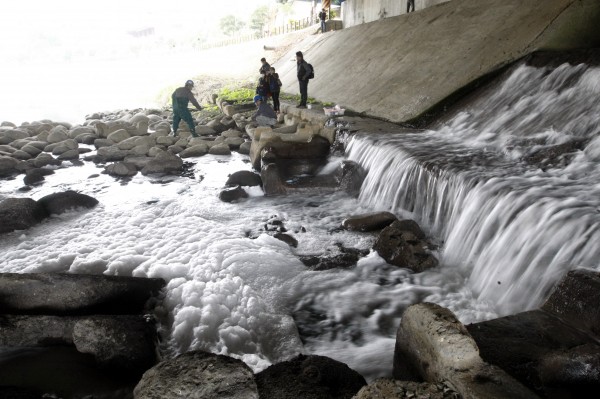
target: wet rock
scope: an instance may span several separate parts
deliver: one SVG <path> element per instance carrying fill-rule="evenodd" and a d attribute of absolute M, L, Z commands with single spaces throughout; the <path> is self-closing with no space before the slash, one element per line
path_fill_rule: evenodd
<path fill-rule="evenodd" d="M 479 348 L 465 327 L 451 311 L 438 305 L 426 302 L 410 306 L 404 313 L 396 337 L 393 375 L 395 379 L 435 382 L 446 381 L 463 397 L 474 398 L 535 398 L 538 397 L 499 368 L 483 361 L 479 355 Z"/>
<path fill-rule="evenodd" d="M 35 225 L 48 216 L 48 211 L 41 203 L 29 198 L 6 198 L 0 202 L 0 234 L 11 232 L 17 230 L 25 230 Z"/>
<path fill-rule="evenodd" d="M 25 176 L 23 180 L 26 185 L 32 185 L 44 181 L 44 177 L 55 173 L 53 170 L 40 168 L 36 168 L 27 171 Z"/>
<path fill-rule="evenodd" d="M 428 251 L 429 244 L 424 239 L 424 233 L 420 239 L 422 232 L 418 229 L 419 236 L 415 235 L 411 229 L 415 230 L 413 221 L 396 221 L 382 230 L 377 239 L 373 247 L 386 262 L 396 266 L 410 269 L 416 272 L 421 272 L 430 268 L 436 267 L 438 263 L 436 258 Z"/>
<path fill-rule="evenodd" d="M 217 134 L 217 131 L 211 127 L 209 126 L 200 125 L 195 128 L 196 133 L 201 136 L 209 136 Z"/>
<path fill-rule="evenodd" d="M 110 316 L 92 316 L 81 319 L 74 324 L 72 336 L 73 343 L 79 352 L 93 355 L 98 365 L 104 368 L 109 368 L 117 372 L 140 376 L 157 362 L 157 333 L 155 324 L 152 320 L 140 315 L 112 315 Z"/>
<path fill-rule="evenodd" d="M 69 139 L 68 130 L 67 128 L 61 125 L 58 125 L 50 130 L 47 140 L 48 143 L 58 143 L 66 140 Z"/>
<path fill-rule="evenodd" d="M 259 174 L 255 173 L 256 172 L 241 170 L 229 175 L 228 179 L 225 184 L 226 187 L 239 186 L 262 186 L 262 180 Z"/>
<path fill-rule="evenodd" d="M 206 155 L 209 151 L 209 147 L 205 144 L 198 144 L 187 148 L 183 150 L 178 154 L 182 158 L 196 157 Z"/>
<path fill-rule="evenodd" d="M 61 214 L 69 210 L 80 208 L 87 208 L 89 209 L 94 207 L 98 204 L 98 200 L 87 195 L 68 190 L 68 191 L 50 194 L 41 198 L 37 201 L 50 215 L 57 214 Z"/>
<path fill-rule="evenodd" d="M 18 160 L 28 160 L 32 158 L 32 156 L 28 153 L 22 150 L 17 150 L 11 154 L 11 158 L 12 157 Z"/>
<path fill-rule="evenodd" d="M 278 233 L 280 232 L 273 234 L 273 237 L 279 240 L 284 242 L 290 246 L 294 248 L 297 248 L 298 244 L 298 242 L 295 238 L 288 234 L 284 233 Z"/>
<path fill-rule="evenodd" d="M 38 155 L 43 152 L 43 147 L 41 148 L 38 146 L 30 144 L 27 144 L 20 149 L 25 152 L 26 152 L 33 157 L 37 156 Z"/>
<path fill-rule="evenodd" d="M 350 231 L 357 231 L 364 232 L 380 230 L 388 226 L 397 220 L 396 216 L 389 212 L 374 212 L 372 213 L 352 216 L 343 220 L 342 225 L 343 228 Z"/>
<path fill-rule="evenodd" d="M 72 345 L 73 342 L 72 337 L 73 327 L 78 319 L 71 317 L 64 317 L 49 315 L 30 315 L 4 314 L 0 316 L 0 344 L 3 348 L 30 347 L 38 347 L 54 345 Z"/>
<path fill-rule="evenodd" d="M 107 138 L 115 143 L 119 143 L 131 137 L 127 130 L 123 129 L 119 129 L 107 135 Z"/>
<path fill-rule="evenodd" d="M 17 171 L 16 169 L 19 162 L 19 161 L 11 157 L 5 156 L 0 155 L 0 177 L 3 177 L 12 175 L 16 173 Z"/>
<path fill-rule="evenodd" d="M 278 166 L 274 163 L 270 163 L 263 166 L 261 170 L 261 178 L 263 186 L 263 190 L 266 196 L 270 196 L 283 195 L 287 193 L 287 188 L 280 175 Z"/>
<path fill-rule="evenodd" d="M 98 148 L 97 153 L 95 158 L 95 162 L 101 162 L 99 163 L 122 161 L 126 156 L 132 155 L 130 151 L 126 150 L 120 150 L 117 146 L 111 145 L 112 146 L 100 147 Z"/>
<path fill-rule="evenodd" d="M 2 132 L 0 132 L 0 144 L 9 144 L 14 141 L 17 140 L 26 138 L 30 136 L 27 132 L 22 130 L 16 129 L 11 129 L 9 130 L 2 130 Z"/>
<path fill-rule="evenodd" d="M 600 362 L 600 346 L 597 341 L 600 316 L 597 304 L 600 290 L 600 273 L 585 269 L 576 269 L 568 273 L 558 284 L 541 309 L 524 312 L 509 316 L 468 325 L 467 328 L 477 343 L 482 357 L 486 362 L 499 366 L 543 397 L 585 397 L 589 389 L 599 388 Z"/>
<path fill-rule="evenodd" d="M 65 152 L 58 156 L 57 158 L 59 161 L 68 160 L 74 160 L 79 159 L 79 150 L 77 149 L 73 149 Z"/>
<path fill-rule="evenodd" d="M 228 128 L 228 127 L 224 125 L 220 122 L 220 119 L 214 119 L 205 125 L 211 128 L 217 133 L 221 133 L 229 129 Z"/>
<path fill-rule="evenodd" d="M 366 173 L 362 167 L 355 162 L 351 161 L 343 161 L 340 166 L 339 170 L 337 171 L 339 188 L 347 193 L 351 196 L 358 197 L 363 182 L 366 176 Z"/>
<path fill-rule="evenodd" d="M 238 202 L 243 199 L 248 198 L 248 194 L 245 190 L 238 186 L 238 187 L 232 189 L 228 189 L 224 190 L 219 193 L 219 198 L 221 201 L 230 203 L 234 202 Z"/>
<path fill-rule="evenodd" d="M 62 163 L 61 161 L 56 159 L 49 154 L 45 153 L 40 153 L 37 157 L 30 161 L 34 168 L 41 168 L 48 165 L 59 165 Z"/>
<path fill-rule="evenodd" d="M 231 151 L 228 145 L 224 144 L 219 144 L 212 146 L 209 150 L 209 154 L 215 155 L 219 155 L 224 156 L 231 155 Z"/>
<path fill-rule="evenodd" d="M 461 399 L 460 395 L 445 383 L 436 383 L 405 381 L 400 381 L 392 379 L 383 378 L 379 378 L 362 388 L 352 399 L 406 399 L 410 398 L 443 399 Z"/>
<path fill-rule="evenodd" d="M 132 163 L 126 162 L 119 162 L 112 164 L 108 165 L 104 168 L 104 172 L 112 176 L 121 177 L 128 177 L 135 176 L 138 171 L 136 165 Z"/>
<path fill-rule="evenodd" d="M 309 356 L 300 355 L 293 359 L 273 365 L 255 375 L 256 382 L 261 399 L 322 399 L 333 398 L 340 399 L 344 398 L 351 399 L 366 383 L 365 379 L 358 373 L 342 363 L 326 357 L 313 355 Z"/>
<path fill-rule="evenodd" d="M 165 283 L 162 279 L 125 277 L 97 275 L 82 275 L 63 273 L 22 274 L 18 273 L 0 273 L 0 307 L 6 313 L 18 314 L 75 315 L 102 314 L 139 314 L 145 311 L 150 298 L 157 296 Z"/>
<path fill-rule="evenodd" d="M 228 357 L 199 351 L 191 351 L 169 360 L 163 361 L 146 372 L 134 390 L 134 399 L 167 399 L 176 398 L 199 399 L 218 399 L 222 398 L 239 399 L 258 399 L 258 393 L 252 370 L 242 361 Z"/>
<path fill-rule="evenodd" d="M 536 151 L 524 157 L 524 161 L 532 165 L 535 165 L 543 169 L 553 166 L 565 166 L 569 164 L 576 154 L 579 151 L 583 150 L 587 142 L 583 140 L 575 140 L 569 142 L 544 148 Z"/>
<path fill-rule="evenodd" d="M 155 174 L 168 174 L 172 173 L 176 174 L 182 171 L 183 167 L 183 161 L 180 157 L 165 151 L 160 151 L 142 170 L 142 175 Z"/>
<path fill-rule="evenodd" d="M 96 149 L 99 149 L 105 147 L 110 147 L 114 145 L 115 144 L 113 141 L 103 138 L 101 139 L 95 139 L 93 143 Z"/>
<path fill-rule="evenodd" d="M 336 268 L 348 268 L 356 266 L 359 259 L 365 256 L 369 253 L 369 250 L 363 250 L 352 248 L 346 248 L 337 243 L 335 251 L 328 251 L 324 254 L 320 256 L 300 256 L 301 262 L 311 270 L 319 271 L 328 270 Z"/>
<path fill-rule="evenodd" d="M 242 143 L 238 149 L 238 152 L 241 154 L 245 155 L 249 155 L 250 151 L 250 146 L 251 148 L 252 142 L 250 141 L 244 141 L 246 142 Z"/>

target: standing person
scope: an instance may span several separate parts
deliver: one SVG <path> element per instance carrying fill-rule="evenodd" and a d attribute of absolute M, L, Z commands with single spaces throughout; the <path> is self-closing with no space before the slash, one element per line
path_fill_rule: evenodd
<path fill-rule="evenodd" d="M 270 65 L 266 60 L 264 57 L 260 60 L 262 64 L 259 70 L 259 73 L 262 74 L 266 74 L 270 69 Z"/>
<path fill-rule="evenodd" d="M 415 10 L 415 4 L 414 0 L 407 0 L 407 13 L 411 12 L 411 8 L 413 13 Z"/>
<path fill-rule="evenodd" d="M 202 110 L 202 108 L 195 98 L 191 90 L 195 84 L 192 80 L 188 80 L 183 87 L 180 87 L 175 90 L 172 95 L 173 119 L 173 132 L 174 136 L 177 136 L 177 131 L 181 120 L 184 120 L 187 124 L 193 137 L 199 137 L 195 132 L 195 126 L 194 121 L 190 112 L 188 109 L 188 103 L 191 102 L 198 110 Z"/>
<path fill-rule="evenodd" d="M 280 113 L 280 104 L 279 97 L 281 85 L 281 81 L 280 81 L 279 76 L 275 71 L 275 67 L 271 67 L 269 76 L 270 90 L 273 100 L 273 108 L 275 112 Z"/>
<path fill-rule="evenodd" d="M 319 14 L 319 16 L 321 24 L 321 32 L 324 33 L 325 33 L 326 27 L 326 23 L 325 23 L 327 15 L 327 14 L 324 9 L 323 8 Z"/>
<path fill-rule="evenodd" d="M 270 90 L 269 89 L 268 74 L 266 73 L 261 73 L 261 75 L 258 81 L 256 90 L 255 94 L 261 96 L 263 99 L 263 101 L 267 101 Z"/>
<path fill-rule="evenodd" d="M 309 79 L 311 75 L 312 71 L 312 67 L 304 60 L 302 51 L 296 52 L 297 70 L 297 76 L 299 83 L 299 87 L 301 99 L 299 104 L 298 104 L 297 108 L 306 108 L 307 101 L 308 97 L 307 91 Z"/>
<path fill-rule="evenodd" d="M 261 96 L 257 95 L 254 98 L 254 102 L 258 109 L 255 113 L 251 118 L 257 122 L 258 126 L 271 126 L 277 124 L 277 116 L 274 111 L 269 104 L 264 101 Z"/>

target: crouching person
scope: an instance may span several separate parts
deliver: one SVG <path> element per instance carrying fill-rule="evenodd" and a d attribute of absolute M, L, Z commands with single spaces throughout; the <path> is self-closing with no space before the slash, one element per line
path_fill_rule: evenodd
<path fill-rule="evenodd" d="M 253 120 L 257 122 L 258 126 L 274 126 L 277 122 L 277 116 L 275 112 L 271 106 L 267 102 L 263 101 L 263 98 L 259 95 L 254 96 L 254 101 L 258 109 L 252 117 L 252 121 Z"/>

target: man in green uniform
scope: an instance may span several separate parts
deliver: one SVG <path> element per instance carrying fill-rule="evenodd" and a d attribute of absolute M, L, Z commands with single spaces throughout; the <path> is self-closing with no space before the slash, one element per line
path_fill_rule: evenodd
<path fill-rule="evenodd" d="M 191 102 L 198 110 L 202 110 L 202 108 L 197 101 L 191 91 L 194 85 L 193 80 L 188 80 L 184 87 L 180 87 L 175 90 L 172 95 L 173 117 L 173 133 L 176 137 L 180 121 L 183 120 L 188 124 L 191 133 L 193 137 L 199 137 L 195 132 L 195 126 L 194 121 L 190 112 L 188 109 L 188 103 Z"/>

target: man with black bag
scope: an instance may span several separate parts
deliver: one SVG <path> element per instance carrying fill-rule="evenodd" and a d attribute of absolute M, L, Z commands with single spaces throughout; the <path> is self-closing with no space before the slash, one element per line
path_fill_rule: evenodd
<path fill-rule="evenodd" d="M 306 108 L 308 96 L 307 91 L 309 79 L 314 78 L 314 71 L 312 66 L 304 60 L 302 51 L 296 52 L 297 70 L 297 76 L 299 83 L 300 94 L 301 98 L 300 102 L 296 108 Z"/>

